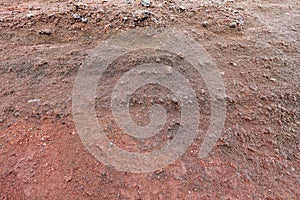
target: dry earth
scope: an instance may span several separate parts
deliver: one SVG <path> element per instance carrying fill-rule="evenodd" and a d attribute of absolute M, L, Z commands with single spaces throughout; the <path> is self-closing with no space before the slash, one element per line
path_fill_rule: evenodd
<path fill-rule="evenodd" d="M 148 7 L 142 6 L 139 0 L 128 3 L 116 0 L 56 1 L 28 0 L 24 1 L 0 0 L 0 174 L 0 199 L 248 199 L 300 199 L 300 27 L 300 2 L 296 0 L 234 1 L 215 1 L 177 0 L 155 1 Z M 215 60 L 223 74 L 227 95 L 227 115 L 223 134 L 211 153 L 204 159 L 198 159 L 197 154 L 201 138 L 197 139 L 180 160 L 163 169 L 147 174 L 136 174 L 120 172 L 99 162 L 89 154 L 83 145 L 75 128 L 72 116 L 72 91 L 74 80 L 85 56 L 96 46 L 108 37 L 123 30 L 150 27 L 155 29 L 174 28 L 193 38 L 203 46 Z M 126 139 L 114 136 L 114 140 L 121 139 L 126 143 Z"/>

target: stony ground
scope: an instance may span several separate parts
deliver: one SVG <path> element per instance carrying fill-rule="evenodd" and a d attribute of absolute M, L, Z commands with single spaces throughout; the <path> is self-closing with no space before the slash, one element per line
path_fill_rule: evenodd
<path fill-rule="evenodd" d="M 62 0 L 52 1 L 33 0 L 19 1 L 0 0 L 0 7 L 0 157 L 0 199 L 300 199 L 300 26 L 300 4 L 298 0 L 290 0 L 283 2 L 278 0 L 266 1 L 195 1 L 182 0 L 152 1 L 150 6 L 143 6 L 140 1 L 106 0 L 66 1 Z M 170 27 L 179 30 L 198 41 L 215 60 L 223 74 L 227 95 L 227 115 L 223 134 L 211 153 L 204 159 L 197 158 L 198 139 L 180 160 L 165 168 L 149 174 L 135 174 L 120 172 L 99 162 L 86 151 L 75 129 L 71 111 L 72 103 L 72 91 L 74 80 L 85 56 L 96 46 L 110 36 L 124 30 L 144 27 L 159 29 Z"/>

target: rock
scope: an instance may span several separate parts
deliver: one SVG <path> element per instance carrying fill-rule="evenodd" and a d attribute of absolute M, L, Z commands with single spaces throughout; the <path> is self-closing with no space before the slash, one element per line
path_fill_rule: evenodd
<path fill-rule="evenodd" d="M 72 179 L 73 178 L 72 175 L 68 175 L 64 177 L 64 179 L 66 182 L 70 182 Z"/>
<path fill-rule="evenodd" d="M 20 116 L 20 113 L 19 112 L 15 112 L 14 115 L 16 117 Z"/>
<path fill-rule="evenodd" d="M 48 29 L 43 29 L 45 30 L 40 30 L 39 33 L 41 35 L 51 35 L 51 31 Z"/>
<path fill-rule="evenodd" d="M 6 119 L 6 117 L 5 117 L 1 119 L 0 118 L 0 123 L 4 123 L 4 122 Z"/>
<path fill-rule="evenodd" d="M 28 18 L 32 18 L 34 15 L 30 13 L 25 16 Z"/>
<path fill-rule="evenodd" d="M 133 2 L 135 0 L 125 0 L 125 3 L 129 4 Z"/>
<path fill-rule="evenodd" d="M 234 62 L 230 62 L 230 64 L 236 67 L 238 65 Z"/>
<path fill-rule="evenodd" d="M 184 12 L 186 9 L 186 7 L 184 6 L 179 6 L 178 10 L 181 12 Z"/>
<path fill-rule="evenodd" d="M 80 20 L 84 23 L 87 23 L 88 21 L 88 19 L 87 18 L 83 18 Z"/>
<path fill-rule="evenodd" d="M 235 22 L 230 23 L 229 26 L 231 28 L 236 28 L 237 26 L 237 22 L 233 21 Z"/>
<path fill-rule="evenodd" d="M 149 7 L 151 5 L 151 1 L 149 0 L 141 0 L 141 2 L 142 6 Z"/>
<path fill-rule="evenodd" d="M 72 15 L 74 19 L 78 20 L 81 19 L 80 15 L 76 13 L 75 13 Z"/>
<path fill-rule="evenodd" d="M 203 27 L 208 27 L 209 24 L 208 21 L 204 21 L 202 24 Z"/>
<path fill-rule="evenodd" d="M 144 10 L 138 10 L 134 13 L 133 14 L 134 22 L 140 23 L 141 22 L 145 20 L 150 17 L 152 13 L 150 11 Z"/>
<path fill-rule="evenodd" d="M 112 29 L 112 25 L 110 24 L 106 24 L 108 25 L 104 26 L 104 31 L 107 32 Z"/>
<path fill-rule="evenodd" d="M 240 16 L 238 16 L 237 20 L 237 24 L 241 26 L 244 24 L 244 19 Z"/>
<path fill-rule="evenodd" d="M 41 101 L 41 99 L 31 99 L 27 101 L 29 102 L 27 103 L 36 103 Z"/>

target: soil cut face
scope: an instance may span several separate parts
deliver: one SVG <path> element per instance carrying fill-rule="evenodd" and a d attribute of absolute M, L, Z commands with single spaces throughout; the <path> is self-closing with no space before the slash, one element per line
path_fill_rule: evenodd
<path fill-rule="evenodd" d="M 216 1 L 152 0 L 150 6 L 143 6 L 140 1 L 95 0 L 77 1 L 49 1 L 35 0 L 17 1 L 1 0 L 0 5 L 0 180 L 0 199 L 300 199 L 300 4 L 298 0 L 278 1 Z M 183 156 L 173 164 L 152 173 L 138 174 L 118 171 L 96 160 L 86 149 L 76 131 L 72 115 L 72 92 L 75 79 L 84 59 L 90 51 L 110 36 L 128 29 L 143 29 L 148 26 L 157 30 L 165 28 L 176 28 L 200 43 L 214 59 L 222 73 L 226 89 L 227 114 L 223 134 L 209 155 L 203 159 L 198 158 L 198 150 L 206 130 L 209 117 L 209 108 L 207 88 L 200 77 L 194 77 L 195 82 L 201 83 L 197 92 L 203 115 L 203 124 L 197 137 Z M 179 107 L 173 100 L 163 98 L 171 92 L 166 88 L 158 88 L 154 85 L 150 85 L 145 90 L 139 89 L 130 101 L 131 111 L 134 120 L 143 125 L 149 123 L 148 112 L 152 102 L 144 98 L 143 94 L 167 109 L 169 118 L 165 126 L 166 131 L 151 138 L 140 141 L 120 132 L 119 128 L 113 123 L 108 126 L 108 138 L 124 150 L 146 152 L 161 148 L 166 141 L 173 139 L 179 124 Z M 96 98 L 96 108 L 99 122 L 106 125 L 111 122 L 110 104 Z M 140 56 L 160 54 L 151 50 L 130 55 L 132 60 L 120 59 L 116 69 L 132 64 L 133 60 L 146 59 Z M 104 99 L 109 96 L 109 91 L 101 91 L 101 84 L 97 89 Z M 120 71 L 116 70 L 111 82 L 116 81 Z"/>

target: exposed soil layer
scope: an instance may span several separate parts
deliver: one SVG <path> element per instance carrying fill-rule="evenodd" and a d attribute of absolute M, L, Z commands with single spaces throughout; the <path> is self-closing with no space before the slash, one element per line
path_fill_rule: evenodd
<path fill-rule="evenodd" d="M 1 0 L 0 5 L 0 177 L 0 199 L 300 199 L 300 4 L 298 0 L 278 1 L 227 1 L 220 3 L 208 1 L 189 1 L 179 0 L 155 1 L 148 7 L 142 6 L 139 0 L 128 3 L 122 0 L 50 1 L 35 0 L 19 1 Z M 223 133 L 211 153 L 204 159 L 198 158 L 198 149 L 205 131 L 202 131 L 181 159 L 165 168 L 152 173 L 138 174 L 120 172 L 96 160 L 84 147 L 76 130 L 72 116 L 72 95 L 74 80 L 83 61 L 90 51 L 111 35 L 125 30 L 149 27 L 156 29 L 174 28 L 189 36 L 201 44 L 215 61 L 222 72 L 226 90 L 227 114 Z M 169 123 L 170 132 L 139 143 L 121 134 L 115 134 L 120 130 L 113 125 L 109 138 L 115 141 L 120 147 L 132 151 L 147 151 L 159 148 L 176 132 L 176 124 Z M 140 124 L 148 123 L 149 119 L 138 103 L 144 91 L 138 91 L 135 97 L 131 98 L 132 112 L 141 112 Z M 110 108 L 98 103 L 97 113 L 103 116 L 98 119 L 103 124 L 110 120 L 108 112 Z M 162 88 L 158 89 L 151 85 L 145 93 L 158 101 L 163 97 L 158 96 L 154 97 L 156 93 L 167 94 L 169 90 Z M 173 119 L 178 119 L 178 113 L 171 111 L 178 107 L 174 102 L 165 100 L 165 105 L 173 105 L 169 113 Z M 198 100 L 206 108 L 207 92 Z M 128 64 L 125 60 L 118 65 Z M 149 101 L 144 104 L 149 107 Z"/>

